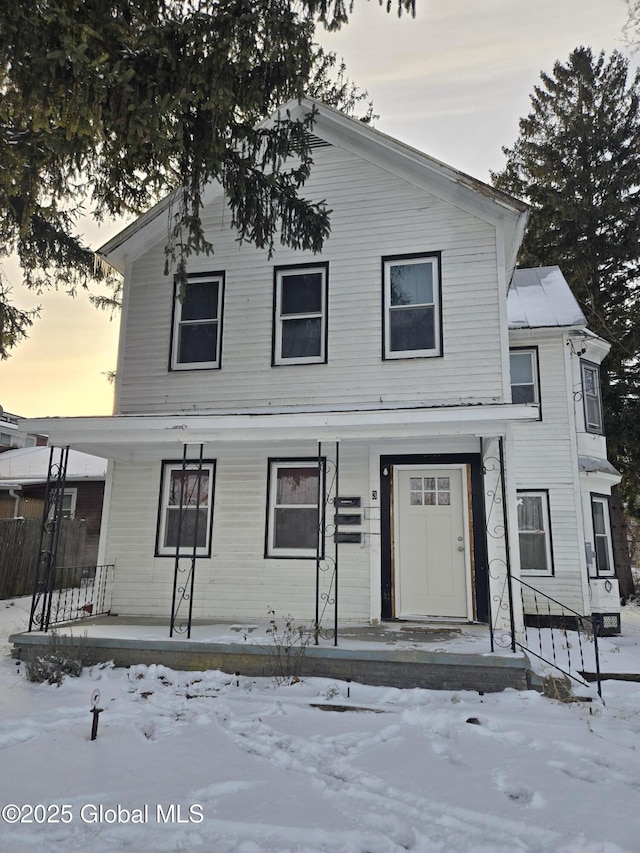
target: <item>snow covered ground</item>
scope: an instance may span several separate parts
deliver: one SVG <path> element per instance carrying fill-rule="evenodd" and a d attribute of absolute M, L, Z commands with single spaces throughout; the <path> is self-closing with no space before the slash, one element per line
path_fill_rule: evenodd
<path fill-rule="evenodd" d="M 393 853 L 403 850 L 450 853 L 613 853 L 640 850 L 640 683 L 606 681 L 604 701 L 562 703 L 531 692 L 508 691 L 501 694 L 394 689 L 350 684 L 316 679 L 278 688 L 268 679 L 246 680 L 216 672 L 177 672 L 156 666 L 117 670 L 109 667 L 86 669 L 81 678 L 67 678 L 61 687 L 29 683 L 8 655 L 7 635 L 25 627 L 29 601 L 0 602 L 0 824 L 0 851 L 92 851 L 252 853 Z M 640 672 L 640 609 L 624 608 L 622 637 L 602 641 L 603 671 Z M 99 689 L 101 713 L 97 740 L 91 742 L 91 695 Z"/>

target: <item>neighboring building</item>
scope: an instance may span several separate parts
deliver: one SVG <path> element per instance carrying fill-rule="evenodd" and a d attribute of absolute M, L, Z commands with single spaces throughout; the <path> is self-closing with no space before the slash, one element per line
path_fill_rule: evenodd
<path fill-rule="evenodd" d="M 611 485 L 620 479 L 606 460 L 598 370 L 609 346 L 587 330 L 585 320 L 558 268 L 513 271 L 528 215 L 525 204 L 327 107 L 316 104 L 313 169 L 303 194 L 330 207 L 332 232 L 320 256 L 280 247 L 272 255 L 236 240 L 219 186 L 206 192 L 203 222 L 216 254 L 190 258 L 187 294 L 181 302 L 172 279 L 163 274 L 169 201 L 160 204 L 104 246 L 97 254 L 125 276 L 114 417 L 37 420 L 28 428 L 47 432 L 54 445 L 66 445 L 110 459 L 99 562 L 116 565 L 111 605 L 118 614 L 168 616 L 182 576 L 176 573 L 176 545 L 196 562 L 192 611 L 194 618 L 257 619 L 272 609 L 308 620 L 339 594 L 338 613 L 342 620 L 431 619 L 491 621 L 499 630 L 523 629 L 518 586 L 509 609 L 508 579 L 523 581 L 582 613 L 606 613 L 618 621 L 608 504 Z M 308 101 L 287 105 L 294 117 L 312 108 Z M 525 586 L 525 610 L 536 606 Z"/>
<path fill-rule="evenodd" d="M 27 432 L 20 429 L 18 423 L 20 416 L 5 412 L 0 405 L 0 453 L 4 452 L 11 449 L 46 445 L 48 438 L 44 435 L 40 435 Z"/>
<path fill-rule="evenodd" d="M 48 447 L 28 447 L 7 451 L 0 455 L 0 518 L 42 518 L 45 498 L 50 452 Z M 84 519 L 86 523 L 86 535 L 83 562 L 86 566 L 95 565 L 97 561 L 107 460 L 70 449 L 66 474 L 66 481 L 62 498 L 62 517 L 74 519 Z"/>

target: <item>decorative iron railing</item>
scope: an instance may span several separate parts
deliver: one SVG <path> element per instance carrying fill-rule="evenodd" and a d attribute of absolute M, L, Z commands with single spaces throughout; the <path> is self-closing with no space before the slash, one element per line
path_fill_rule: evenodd
<path fill-rule="evenodd" d="M 574 681 L 584 686 L 596 680 L 598 694 L 602 700 L 602 684 L 600 674 L 600 659 L 598 641 L 599 625 L 595 620 L 576 611 L 518 578 L 511 578 L 512 584 L 520 589 L 524 614 L 524 638 L 513 637 L 512 642 L 524 652 L 535 657 Z M 584 676 L 591 675 L 589 680 Z"/>
<path fill-rule="evenodd" d="M 54 569 L 53 582 L 45 588 L 35 590 L 32 606 L 32 615 L 29 630 L 47 631 L 51 627 L 62 623 L 78 621 L 92 615 L 104 615 L 110 612 L 110 596 L 114 565 L 58 567 Z"/>

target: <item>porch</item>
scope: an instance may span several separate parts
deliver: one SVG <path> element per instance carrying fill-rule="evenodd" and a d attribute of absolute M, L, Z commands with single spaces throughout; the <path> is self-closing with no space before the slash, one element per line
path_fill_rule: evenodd
<path fill-rule="evenodd" d="M 189 640 L 183 634 L 167 638 L 167 620 L 102 615 L 56 626 L 56 640 L 73 646 L 85 666 L 111 661 L 117 666 L 127 667 L 136 664 L 158 664 L 181 670 L 201 670 L 218 669 L 244 680 L 257 677 L 272 677 L 284 658 L 300 677 L 322 677 L 390 687 L 498 692 L 508 688 L 520 690 L 530 688 L 535 680 L 528 657 L 523 653 L 497 647 L 491 654 L 488 625 L 389 622 L 376 626 L 348 623 L 340 626 L 339 647 L 324 639 L 316 646 L 310 633 L 305 633 L 302 648 L 296 624 L 291 645 L 283 638 L 284 624 L 280 622 L 274 635 L 272 622 L 236 623 L 194 620 Z M 23 659 L 36 650 L 45 653 L 51 642 L 50 633 L 33 631 L 10 636 L 14 657 Z"/>

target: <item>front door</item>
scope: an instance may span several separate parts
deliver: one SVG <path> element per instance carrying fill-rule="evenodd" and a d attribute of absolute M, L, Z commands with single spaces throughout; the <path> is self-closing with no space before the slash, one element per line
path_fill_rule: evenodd
<path fill-rule="evenodd" d="M 457 619 L 473 618 L 469 607 L 470 565 L 468 519 L 467 480 L 466 466 L 417 467 L 395 466 L 394 471 L 394 574 L 395 614 L 397 618 L 445 617 Z"/>

